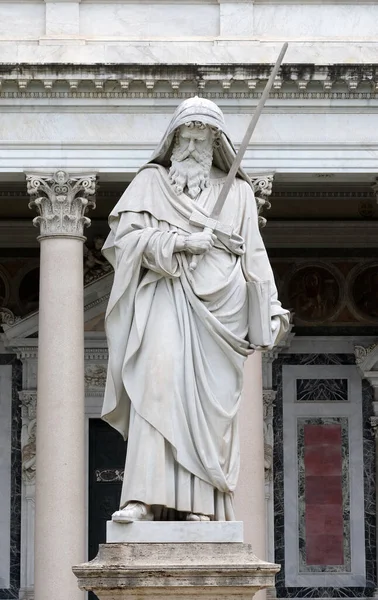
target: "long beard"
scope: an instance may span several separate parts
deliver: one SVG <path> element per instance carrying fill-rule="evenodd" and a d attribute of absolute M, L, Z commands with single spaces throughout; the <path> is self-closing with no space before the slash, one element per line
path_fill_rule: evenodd
<path fill-rule="evenodd" d="M 169 172 L 169 178 L 177 194 L 182 194 L 185 190 L 190 197 L 194 199 L 199 195 L 202 190 L 209 186 L 210 180 L 210 173 L 213 157 L 213 153 L 212 149 L 199 152 L 195 150 L 190 155 L 187 150 L 182 151 L 179 144 L 174 146 L 171 159 L 171 166 Z"/>

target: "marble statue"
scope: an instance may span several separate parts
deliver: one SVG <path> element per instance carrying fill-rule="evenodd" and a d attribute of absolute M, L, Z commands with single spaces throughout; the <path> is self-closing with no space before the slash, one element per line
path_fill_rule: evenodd
<path fill-rule="evenodd" d="M 189 222 L 194 210 L 206 215 L 210 214 L 236 153 L 227 133 L 222 112 L 213 102 L 195 97 L 181 102 L 160 144 L 149 162 L 141 168 L 109 216 L 110 231 L 102 252 L 114 267 L 115 275 L 106 316 L 106 328 L 109 350 L 109 364 L 102 417 L 128 440 L 126 464 L 119 511 L 113 515 L 113 520 L 126 522 L 157 519 L 218 520 L 234 520 L 233 499 L 239 468 L 238 412 L 243 382 L 243 362 L 254 349 L 248 338 L 248 325 L 257 308 L 248 301 L 247 281 L 270 281 L 270 322 L 273 344 L 288 330 L 288 313 L 279 302 L 271 268 L 259 230 L 256 204 L 251 183 L 246 173 L 240 169 L 220 215 L 219 226 L 212 234 Z M 202 257 L 195 271 L 189 269 L 193 254 Z M 233 235 L 225 234 L 222 225 L 232 225 Z"/>

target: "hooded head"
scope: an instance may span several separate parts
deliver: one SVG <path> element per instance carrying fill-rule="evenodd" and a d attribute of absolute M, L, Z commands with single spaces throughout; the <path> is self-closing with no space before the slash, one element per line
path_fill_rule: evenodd
<path fill-rule="evenodd" d="M 171 168 L 172 158 L 172 154 L 174 149 L 176 134 L 180 127 L 191 123 L 207 125 L 212 129 L 214 142 L 213 147 L 212 165 L 228 173 L 236 155 L 235 149 L 228 135 L 223 114 L 219 107 L 213 102 L 207 99 L 196 96 L 181 102 L 176 110 L 160 143 L 147 164 L 159 164 L 167 168 Z M 237 176 L 245 180 L 251 185 L 251 181 L 243 169 L 239 168 Z"/>

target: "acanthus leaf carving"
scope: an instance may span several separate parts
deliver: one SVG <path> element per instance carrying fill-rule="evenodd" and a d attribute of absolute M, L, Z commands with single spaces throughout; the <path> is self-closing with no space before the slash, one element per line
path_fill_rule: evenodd
<path fill-rule="evenodd" d="M 251 179 L 255 195 L 257 205 L 259 224 L 260 227 L 264 227 L 266 224 L 266 219 L 260 215 L 263 210 L 268 210 L 271 208 L 271 204 L 267 198 L 272 195 L 273 179 L 274 177 L 271 175 L 264 175 L 262 176 L 252 176 Z"/>
<path fill-rule="evenodd" d="M 33 219 L 33 223 L 36 227 L 40 226 L 40 238 L 57 235 L 83 238 L 84 227 L 90 226 L 90 219 L 84 215 L 88 208 L 95 208 L 95 201 L 87 198 L 95 194 L 96 180 L 96 175 L 69 175 L 65 170 L 58 170 L 53 175 L 33 174 L 27 174 L 27 192 L 32 198 L 29 204 L 29 208 L 35 208 L 40 215 Z"/>

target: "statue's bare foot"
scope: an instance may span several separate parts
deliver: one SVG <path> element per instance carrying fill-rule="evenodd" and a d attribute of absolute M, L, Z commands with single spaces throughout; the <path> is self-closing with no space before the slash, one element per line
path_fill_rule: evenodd
<path fill-rule="evenodd" d="M 128 523 L 136 521 L 152 521 L 154 517 L 150 506 L 145 504 L 141 502 L 129 502 L 124 508 L 120 510 L 113 513 L 112 518 L 113 521 L 121 523 Z"/>
<path fill-rule="evenodd" d="M 204 521 L 210 521 L 210 517 L 206 515 L 202 514 L 192 513 L 188 513 L 186 517 L 186 520 L 189 521 L 193 521 L 197 522 Z"/>

